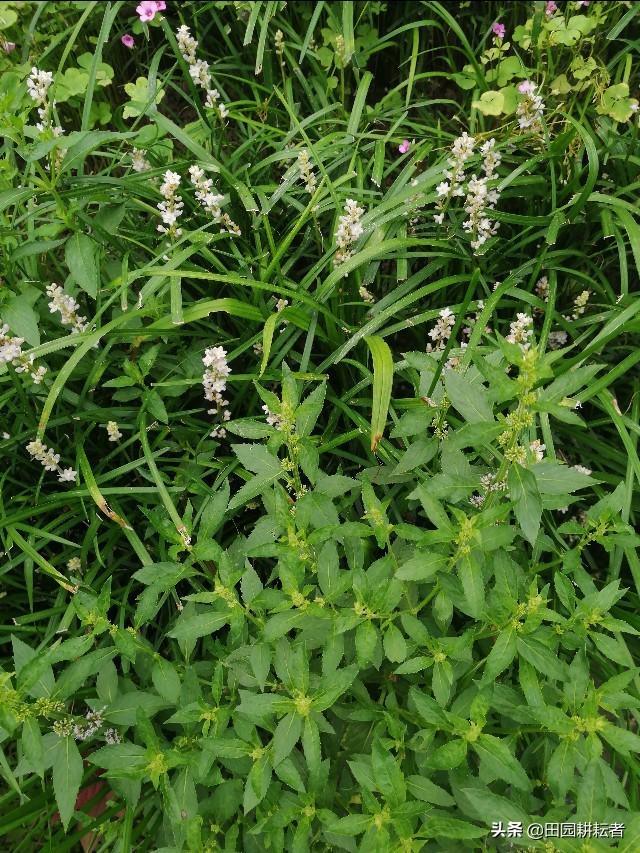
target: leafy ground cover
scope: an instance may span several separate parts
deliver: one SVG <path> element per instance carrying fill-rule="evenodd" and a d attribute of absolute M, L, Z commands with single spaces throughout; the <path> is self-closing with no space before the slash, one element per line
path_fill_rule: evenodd
<path fill-rule="evenodd" d="M 2 539 L 0 619 L 0 847 L 13 851 L 322 851 L 639 850 L 640 682 L 638 666 L 640 564 L 636 553 L 640 230 L 638 223 L 638 2 L 408 3 L 146 2 L 0 3 L 0 249 L 0 531 Z M 528 825 L 579 823 L 583 837 L 527 838 Z M 509 821 L 522 823 L 523 836 L 505 837 Z"/>

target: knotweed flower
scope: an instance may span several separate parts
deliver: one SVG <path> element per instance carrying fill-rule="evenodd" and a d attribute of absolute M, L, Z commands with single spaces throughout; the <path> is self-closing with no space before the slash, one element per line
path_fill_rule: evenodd
<path fill-rule="evenodd" d="M 214 222 L 222 225 L 221 231 L 226 231 L 235 235 L 240 236 L 241 232 L 240 228 L 232 221 L 228 215 L 222 212 L 221 205 L 224 200 L 224 195 L 213 192 L 213 180 L 205 177 L 205 172 L 201 167 L 194 165 L 189 168 L 190 180 L 195 189 L 195 196 L 205 210 L 212 218 Z"/>
<path fill-rule="evenodd" d="M 226 380 L 231 371 L 227 361 L 227 352 L 222 346 L 206 348 L 202 361 L 206 369 L 202 378 L 205 399 L 215 403 L 215 408 L 209 409 L 208 414 L 218 416 L 224 422 L 230 420 L 231 412 L 226 408 L 229 404 L 228 400 L 223 399 L 223 394 L 226 389 Z M 226 436 L 226 430 L 219 425 L 210 433 L 211 437 L 222 437 Z"/>
<path fill-rule="evenodd" d="M 455 316 L 449 307 L 446 307 L 440 311 L 438 319 L 434 327 L 429 333 L 432 343 L 427 343 L 426 351 L 430 352 L 444 349 L 451 336 L 452 330 L 455 323 Z"/>
<path fill-rule="evenodd" d="M 411 144 L 406 138 L 405 140 L 403 140 L 398 149 L 399 153 L 402 154 L 406 154 L 410 150 Z"/>
<path fill-rule="evenodd" d="M 526 80 L 518 85 L 518 92 L 523 96 L 518 104 L 516 113 L 519 125 L 521 129 L 530 129 L 533 131 L 537 131 L 541 129 L 541 121 L 544 111 L 545 105 L 542 99 L 537 93 L 537 87 L 531 80 Z"/>
<path fill-rule="evenodd" d="M 28 372 L 34 384 L 40 384 L 47 372 L 47 368 L 43 366 L 36 367 L 34 363 L 34 355 L 23 353 L 22 346 L 25 339 L 9 335 L 9 327 L 6 323 L 0 326 L 0 364 L 11 364 L 18 373 Z"/>
<path fill-rule="evenodd" d="M 158 209 L 160 210 L 163 223 L 157 226 L 158 231 L 165 234 L 172 239 L 178 237 L 182 234 L 182 229 L 176 227 L 177 221 L 182 214 L 184 206 L 182 199 L 178 192 L 181 181 L 180 177 L 177 173 L 167 170 L 163 176 L 164 180 L 160 188 L 160 191 L 164 200 L 157 205 Z"/>
<path fill-rule="evenodd" d="M 524 351 L 528 350 L 531 345 L 531 339 L 533 335 L 533 318 L 525 313 L 521 312 L 517 314 L 517 319 L 510 324 L 510 332 L 506 339 L 510 343 L 518 345 Z"/>
<path fill-rule="evenodd" d="M 147 171 L 151 169 L 151 165 L 145 156 L 146 152 L 144 149 L 140 149 L 133 147 L 131 154 L 131 167 L 135 172 L 139 173 Z"/>
<path fill-rule="evenodd" d="M 591 294 L 590 290 L 584 290 L 574 299 L 574 311 L 569 315 L 567 315 L 563 318 L 568 321 L 574 321 L 584 314 Z"/>
<path fill-rule="evenodd" d="M 444 219 L 444 210 L 450 199 L 456 196 L 463 196 L 462 184 L 464 180 L 464 167 L 467 160 L 472 156 L 476 139 L 468 135 L 465 130 L 462 135 L 454 140 L 450 155 L 447 159 L 448 168 L 443 173 L 446 180 L 442 182 L 435 188 L 439 197 L 435 207 L 441 212 L 434 215 L 434 219 L 438 224 L 442 224 Z"/>
<path fill-rule="evenodd" d="M 316 176 L 313 171 L 313 167 L 311 163 L 308 149 L 302 148 L 298 155 L 297 161 L 300 177 L 305 183 L 306 191 L 310 194 L 314 194 L 317 184 Z"/>
<path fill-rule="evenodd" d="M 121 38 L 121 43 L 126 47 L 130 49 L 134 47 L 135 41 L 132 35 L 128 34 L 124 34 Z"/>
<path fill-rule="evenodd" d="M 188 26 L 183 25 L 176 31 L 176 36 L 178 47 L 185 61 L 189 66 L 190 75 L 196 85 L 204 89 L 206 93 L 205 104 L 207 108 L 216 109 L 222 120 L 229 114 L 225 104 L 220 101 L 220 94 L 217 89 L 213 88 L 213 82 L 207 61 L 197 59 L 196 54 L 198 46 L 198 41 L 192 37 Z"/>
<path fill-rule="evenodd" d="M 544 457 L 544 451 L 546 450 L 546 446 L 537 439 L 529 444 L 529 449 L 533 456 L 534 462 L 541 462 Z"/>
<path fill-rule="evenodd" d="M 116 442 L 122 438 L 122 434 L 119 429 L 118 423 L 115 421 L 108 421 L 105 428 L 106 428 L 108 436 L 108 440 L 111 442 Z"/>
<path fill-rule="evenodd" d="M 51 448 L 47 448 L 40 439 L 36 438 L 26 446 L 27 451 L 33 458 L 41 463 L 47 471 L 58 471 L 58 480 L 61 482 L 76 482 L 77 478 L 77 472 L 71 468 L 62 469 L 59 465 L 60 459 L 60 455 Z"/>
<path fill-rule="evenodd" d="M 343 264 L 354 255 L 354 251 L 351 247 L 359 238 L 363 233 L 363 227 L 361 223 L 361 219 L 364 214 L 364 208 L 360 207 L 354 199 L 347 199 L 345 203 L 344 212 L 339 218 L 338 223 L 338 227 L 335 233 L 337 247 L 337 251 L 334 260 L 334 265 L 339 266 Z"/>
<path fill-rule="evenodd" d="M 85 317 L 79 315 L 78 313 L 80 306 L 72 296 L 65 294 L 62 287 L 54 283 L 47 286 L 46 291 L 50 299 L 48 306 L 51 313 L 58 311 L 61 316 L 61 321 L 63 325 L 69 325 L 73 327 L 73 331 L 79 333 L 83 332 L 89 327 Z"/>

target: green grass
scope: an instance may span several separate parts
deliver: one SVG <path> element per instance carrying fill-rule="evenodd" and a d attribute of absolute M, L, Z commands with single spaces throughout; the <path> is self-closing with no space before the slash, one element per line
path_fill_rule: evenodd
<path fill-rule="evenodd" d="M 172 3 L 147 26 L 130 3 L 3 3 L 0 33 L 16 50 L 1 52 L 0 320 L 47 372 L 39 385 L 11 364 L 0 366 L 0 657 L 0 850 L 76 851 L 92 842 L 98 851 L 490 850 L 492 821 L 594 821 L 627 824 L 620 851 L 638 848 L 640 564 L 637 557 L 639 271 L 637 67 L 639 3 L 566 3 L 549 16 L 543 3 Z M 493 137 L 502 159 L 495 179 L 497 232 L 474 254 L 461 198 L 453 197 L 441 225 L 433 218 L 452 145 L 464 131 L 477 138 L 462 187 L 483 168 L 479 146 Z M 226 349 L 228 423 L 208 414 L 202 381 L 205 348 Z M 180 24 L 189 26 L 228 115 L 207 106 L 175 39 Z M 181 175 L 182 233 L 169 240 L 158 232 L 160 188 L 168 169 Z M 54 73 L 48 96 L 64 135 L 41 132 L 26 82 L 33 66 Z M 190 166 L 201 165 L 240 236 L 202 208 L 188 179 Z M 364 209 L 352 256 L 336 267 L 336 232 L 348 198 Z M 89 328 L 73 333 L 48 306 L 53 281 L 75 298 Z M 38 437 L 78 473 L 76 482 L 60 482 L 25 450 Z M 545 104 L 538 126 L 518 127 L 521 81 L 533 80 Z M 95 817 L 73 805 L 100 773 L 110 803 Z M 84 741 L 66 733 L 89 709 L 103 710 L 104 723 Z M 506 341 L 519 312 L 532 317 L 530 348 Z M 444 307 L 456 318 L 442 349 L 426 352 Z M 562 841 L 556 851 L 601 850 L 617 840 Z M 305 148 L 316 180 L 308 193 L 297 162 Z M 132 148 L 144 149 L 148 170 L 132 170 Z M 481 478 L 490 472 L 505 488 L 483 492 Z M 506 25 L 504 44 L 490 32 L 495 20 Z M 108 441 L 107 422 L 116 421 L 122 437 Z M 529 447 L 536 439 L 546 445 L 542 463 Z M 105 729 L 115 728 L 120 746 L 105 742 Z"/>

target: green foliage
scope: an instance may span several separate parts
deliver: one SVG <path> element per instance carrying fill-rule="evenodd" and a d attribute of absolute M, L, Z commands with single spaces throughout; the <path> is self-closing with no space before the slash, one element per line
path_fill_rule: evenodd
<path fill-rule="evenodd" d="M 2 277 L 0 292 L 0 534 L 3 550 L 0 643 L 0 848 L 10 850 L 199 851 L 481 851 L 489 848 L 493 821 L 625 823 L 624 850 L 638 847 L 640 564 L 637 557 L 640 230 L 637 221 L 638 3 L 505 5 L 503 38 L 487 3 L 173 3 L 147 23 L 122 3 L 5 3 L 0 11 L 0 197 Z M 583 850 L 568 839 L 546 839 L 557 851 Z"/>

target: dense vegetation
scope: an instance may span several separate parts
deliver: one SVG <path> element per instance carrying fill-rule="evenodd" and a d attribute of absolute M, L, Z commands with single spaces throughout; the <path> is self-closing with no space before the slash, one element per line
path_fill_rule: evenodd
<path fill-rule="evenodd" d="M 638 510 L 640 262 L 638 120 L 639 2 L 183 2 L 0 3 L 0 253 L 0 576 L 0 849 L 30 851 L 427 851 L 640 849 L 640 723 Z M 527 838 L 529 825 L 580 821 L 583 837 Z M 509 821 L 522 823 L 523 837 L 505 837 Z"/>

